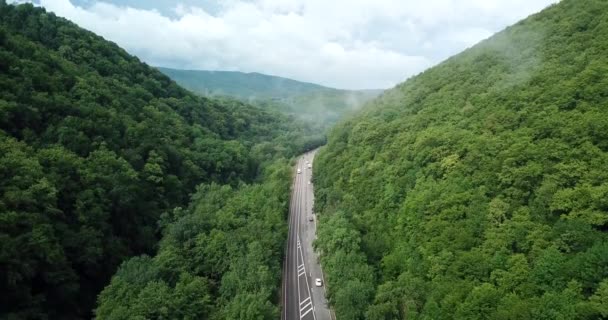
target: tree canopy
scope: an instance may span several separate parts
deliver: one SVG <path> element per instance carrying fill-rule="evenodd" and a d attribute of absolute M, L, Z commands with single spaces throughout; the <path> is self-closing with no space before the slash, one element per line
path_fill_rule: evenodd
<path fill-rule="evenodd" d="M 145 256 L 132 258 L 122 264 L 110 283 L 100 294 L 96 316 L 100 319 L 276 319 L 280 316 L 278 302 L 284 242 L 287 236 L 287 217 L 292 169 L 287 162 L 266 166 L 261 183 L 245 184 L 236 187 L 214 184 L 199 185 L 188 208 L 178 208 L 161 216 L 163 235 L 158 253 L 152 259 Z"/>
<path fill-rule="evenodd" d="M 384 93 L 357 115 L 337 125 L 315 162 L 316 210 L 321 218 L 317 245 L 325 271 L 330 300 L 339 319 L 598 319 L 608 317 L 605 305 L 608 280 L 608 92 L 608 2 L 599 0 L 563 0 Z"/>
<path fill-rule="evenodd" d="M 90 317 L 98 295 L 122 262 L 130 257 L 155 254 L 162 234 L 183 234 L 175 229 L 191 227 L 185 223 L 168 228 L 158 222 L 169 224 L 177 207 L 186 207 L 195 191 L 198 197 L 213 196 L 216 188 L 228 194 L 243 192 L 243 197 L 267 196 L 260 189 L 269 167 L 324 142 L 324 137 L 293 118 L 234 100 L 199 97 L 183 89 L 157 70 L 148 66 L 114 44 L 32 4 L 12 5 L 0 0 L 0 292 L 0 318 L 69 319 Z M 118 282 L 102 294 L 99 314 L 105 316 L 104 301 L 123 297 L 121 292 L 111 298 L 112 289 L 121 284 L 132 284 L 140 303 L 124 309 L 123 317 L 161 318 L 169 312 L 182 318 L 190 318 L 192 308 L 203 313 L 213 312 L 221 276 L 236 267 L 235 259 L 251 259 L 261 267 L 256 272 L 267 273 L 258 290 L 250 290 L 238 297 L 240 303 L 269 300 L 278 284 L 275 272 L 277 237 L 284 235 L 277 223 L 284 217 L 281 207 L 273 201 L 272 210 L 247 217 L 224 217 L 225 229 L 249 219 L 271 229 L 264 245 L 252 243 L 243 251 L 235 249 L 230 257 L 217 257 L 218 261 L 199 275 L 184 267 L 182 272 L 167 276 L 165 265 L 148 265 L 148 260 L 170 262 L 171 241 L 164 239 L 160 255 L 154 258 L 140 257 L 125 262 L 116 277 Z M 222 296 L 227 298 L 238 287 L 240 279 L 227 277 Z M 259 314 L 275 314 L 276 305 L 264 305 Z M 226 239 L 224 235 L 208 245 L 218 250 Z M 214 186 L 197 190 L 199 184 Z M 186 297 L 200 297 L 195 302 Z M 209 237 L 222 236 L 213 232 Z"/>

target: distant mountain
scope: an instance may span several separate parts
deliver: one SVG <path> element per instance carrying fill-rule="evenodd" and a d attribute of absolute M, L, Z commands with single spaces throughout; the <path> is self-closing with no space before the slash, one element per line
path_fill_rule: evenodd
<path fill-rule="evenodd" d="M 277 293 L 279 289 L 291 174 L 288 159 L 325 142 L 320 131 L 290 117 L 231 99 L 213 99 L 197 96 L 112 43 L 32 4 L 12 5 L 0 0 L 0 319 L 238 319 L 239 309 L 269 319 L 279 318 Z M 250 269 L 261 273 L 246 273 Z"/>
<path fill-rule="evenodd" d="M 274 110 L 294 115 L 300 118 L 316 121 L 326 127 L 334 123 L 340 118 L 349 113 L 360 108 L 363 104 L 379 95 L 384 90 L 343 90 L 331 88 L 312 83 L 302 82 L 291 79 L 257 73 L 249 73 L 226 71 L 183 70 L 158 67 L 158 69 L 184 87 L 196 93 L 207 96 L 227 96 L 255 103 Z"/>
<path fill-rule="evenodd" d="M 186 70 L 158 67 L 159 70 L 186 88 L 198 93 L 205 95 L 213 95 L 230 96 L 245 99 L 276 98 L 287 98 L 300 95 L 314 93 L 321 91 L 334 89 L 311 83 L 297 81 L 291 79 L 257 73 L 247 73 L 230 71 Z"/>

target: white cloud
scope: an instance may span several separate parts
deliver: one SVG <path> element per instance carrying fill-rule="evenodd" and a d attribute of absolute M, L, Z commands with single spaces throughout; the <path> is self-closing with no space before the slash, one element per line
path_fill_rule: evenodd
<path fill-rule="evenodd" d="M 176 5 L 171 15 L 155 10 L 140 9 L 97 1 L 86 7 L 75 6 L 70 0 L 40 0 L 41 5 L 118 44 L 150 64 L 179 68 L 253 71 L 277 75 L 342 88 L 384 88 L 389 87 L 506 27 L 557 0 L 368 0 L 217 0 L 213 14 L 200 7 L 180 4 Z"/>

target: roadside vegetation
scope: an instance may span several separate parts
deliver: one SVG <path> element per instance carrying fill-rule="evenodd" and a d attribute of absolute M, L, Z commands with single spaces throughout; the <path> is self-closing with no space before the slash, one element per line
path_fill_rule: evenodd
<path fill-rule="evenodd" d="M 316 210 L 321 218 L 317 247 L 321 252 L 331 302 L 339 319 L 602 319 L 608 317 L 608 118 L 608 2 L 598 0 L 564 0 L 384 93 L 357 115 L 335 127 L 315 162 Z"/>
<path fill-rule="evenodd" d="M 119 271 L 98 300 L 98 319 L 131 319 L 160 317 L 179 309 L 180 318 L 210 317 L 219 319 L 242 318 L 237 309 L 249 310 L 252 317 L 275 318 L 277 298 L 289 182 L 288 159 L 324 143 L 324 137 L 309 126 L 291 117 L 234 100 L 204 98 L 184 90 L 154 68 L 149 67 L 114 44 L 30 4 L 10 5 L 0 0 L 0 293 L 0 319 L 71 319 L 92 317 L 98 295 L 121 265 Z"/>

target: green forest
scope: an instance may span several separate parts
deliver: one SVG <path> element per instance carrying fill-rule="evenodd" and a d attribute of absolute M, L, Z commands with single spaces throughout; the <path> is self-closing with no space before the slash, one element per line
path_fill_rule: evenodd
<path fill-rule="evenodd" d="M 151 67 L 115 44 L 36 5 L 0 3 L 0 319 L 279 319 L 281 315 L 281 271 L 288 231 L 287 216 L 296 156 L 321 146 L 314 162 L 316 249 L 323 268 L 328 301 L 338 320 L 431 320 L 608 319 L 608 0 L 563 0 L 384 92 L 339 90 L 261 74 L 195 72 Z"/>
<path fill-rule="evenodd" d="M 253 184 L 244 184 L 234 187 L 212 183 L 198 186 L 187 209 L 178 208 L 161 216 L 160 223 L 163 233 L 158 253 L 153 257 L 143 256 L 133 258 L 122 264 L 110 284 L 102 291 L 95 314 L 101 319 L 279 319 L 278 290 L 281 279 L 282 255 L 287 232 L 286 222 L 290 192 L 291 168 L 287 162 L 267 166 L 263 175 L 263 183 Z"/>
<path fill-rule="evenodd" d="M 316 209 L 321 220 L 316 247 L 320 252 L 331 302 L 339 319 L 608 319 L 608 2 L 601 0 L 563 0 L 382 94 L 359 113 L 336 126 L 315 161 Z"/>
<path fill-rule="evenodd" d="M 176 317 L 186 319 L 243 319 L 275 318 L 278 312 L 277 301 L 291 175 L 289 158 L 324 143 L 324 136 L 295 118 L 229 99 L 208 99 L 186 91 L 166 76 L 110 42 L 32 4 L 12 5 L 0 0 L 0 293 L 0 319 L 72 319 L 97 317 L 101 319 L 164 319 Z M 245 317 L 238 310 L 249 310 Z M 256 268 L 243 269 L 245 263 Z"/>

